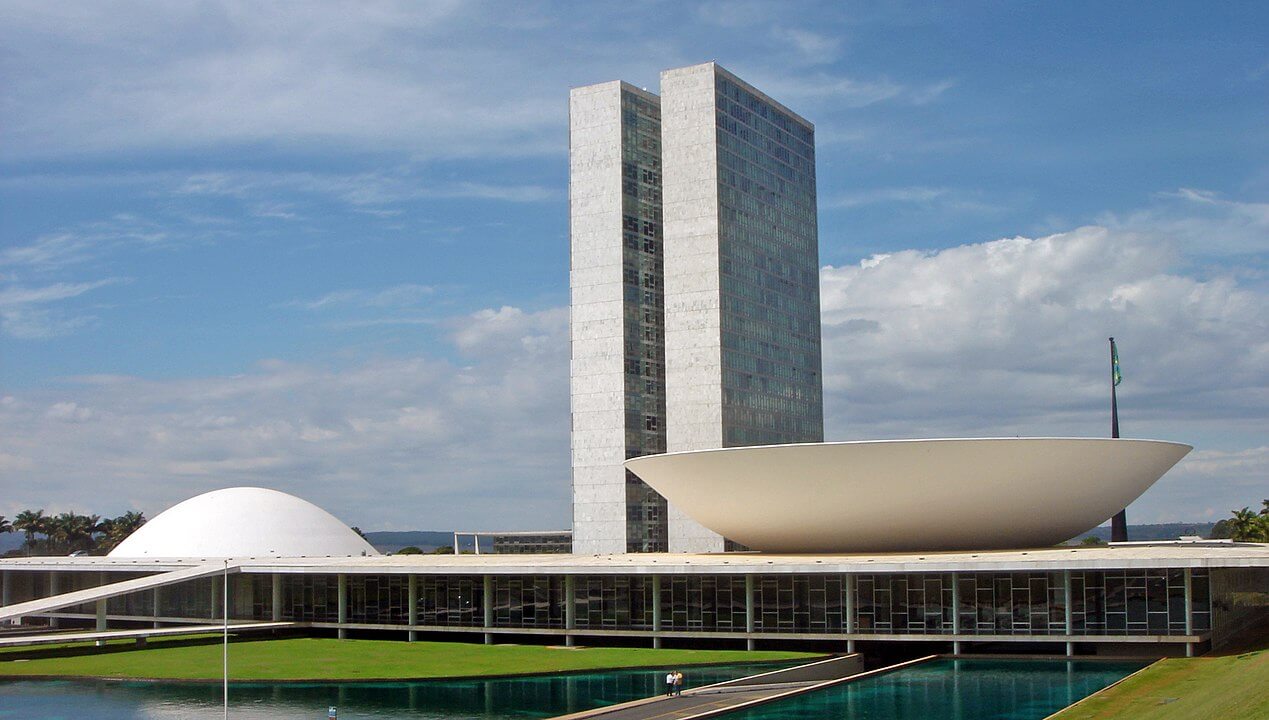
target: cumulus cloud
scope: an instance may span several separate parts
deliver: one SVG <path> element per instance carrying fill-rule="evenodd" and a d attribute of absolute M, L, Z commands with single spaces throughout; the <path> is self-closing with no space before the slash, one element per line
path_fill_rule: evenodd
<path fill-rule="evenodd" d="M 1018 237 L 930 252 L 912 250 L 872 257 L 854 266 L 824 267 L 821 274 L 828 439 L 940 436 L 1045 435 L 1099 436 L 1107 434 L 1107 336 L 1119 338 L 1125 376 L 1120 398 L 1125 435 L 1189 441 L 1198 450 L 1130 509 L 1133 522 L 1213 519 L 1260 498 L 1269 468 L 1265 407 L 1269 406 L 1269 302 L 1263 292 L 1226 275 L 1197 279 L 1176 272 L 1176 259 L 1148 236 L 1102 227 L 1088 227 L 1041 238 Z M 150 513 L 199 491 L 235 484 L 266 485 L 301 494 L 364 526 L 401 528 L 542 527 L 568 524 L 567 308 L 532 311 L 506 305 L 446 320 L 440 324 L 459 361 L 441 359 L 446 353 L 379 359 L 346 368 L 266 360 L 242 375 L 169 380 L 100 375 L 0 399 L 0 465 L 22 480 L 0 503 L 3 515 L 30 506 L 122 511 L 121 498 L 141 498 L 134 505 Z M 331 301 L 365 303 L 381 291 L 358 291 Z"/>
<path fill-rule="evenodd" d="M 0 508 L 6 516 L 26 507 L 77 508 L 108 514 L 124 511 L 128 502 L 151 514 L 190 495 L 220 487 L 245 484 L 269 486 L 298 494 L 331 509 L 348 522 L 375 527 L 446 529 L 457 526 L 554 527 L 567 523 L 569 496 L 566 331 L 557 310 L 537 313 L 505 308 L 454 320 L 471 350 L 499 348 L 462 367 L 430 356 L 387 359 L 341 368 L 268 361 L 241 375 L 158 381 L 126 376 L 78 377 L 54 399 L 9 396 L 0 408 L 0 466 L 14 470 Z"/>
<path fill-rule="evenodd" d="M 873 257 L 855 266 L 827 267 L 821 271 L 827 428 L 834 438 L 1017 435 L 1103 436 L 1108 431 L 1107 336 L 1117 337 L 1126 377 L 1120 395 L 1125 436 L 1160 436 L 1230 453 L 1269 434 L 1264 412 L 1269 396 L 1269 297 L 1226 276 L 1201 280 L 1170 272 L 1174 258 L 1149 237 L 1098 226 L 1040 238 L 1012 238 L 930 252 L 912 250 Z M 1232 503 L 1247 481 L 1264 482 L 1249 466 L 1229 466 L 1216 492 L 1184 464 L 1176 473 L 1201 483 L 1213 501 Z M 1149 514 L 1171 520 L 1184 511 L 1166 487 L 1148 496 Z"/>

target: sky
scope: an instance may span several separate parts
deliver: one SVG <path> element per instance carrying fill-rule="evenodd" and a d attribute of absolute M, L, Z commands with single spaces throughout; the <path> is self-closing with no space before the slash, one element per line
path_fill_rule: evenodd
<path fill-rule="evenodd" d="M 1190 442 L 1196 450 L 1129 508 L 1129 522 L 1213 521 L 1269 495 L 1269 7 L 1261 3 L 546 2 L 7 2 L 0 4 L 0 515 L 24 510 L 153 514 L 200 491 L 251 484 L 297 493 L 363 529 L 549 529 L 569 527 L 567 90 L 619 78 L 656 91 L 660 70 L 714 60 L 816 123 L 827 439 L 1012 436 L 1104 436 L 1109 433 L 1108 336 L 1117 337 L 1124 376 L 1118 395 L 1123 435 Z"/>

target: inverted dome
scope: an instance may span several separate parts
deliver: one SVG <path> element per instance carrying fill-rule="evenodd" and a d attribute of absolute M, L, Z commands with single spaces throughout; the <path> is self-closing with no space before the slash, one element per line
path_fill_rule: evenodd
<path fill-rule="evenodd" d="M 742 447 L 644 456 L 625 461 L 626 467 L 688 516 L 718 534 L 754 549 L 771 552 L 873 552 L 996 549 L 1053 546 L 1096 526 L 1133 501 L 1191 450 L 1189 445 L 1150 440 L 1043 438 L 994 438 L 872 441 Z"/>
<path fill-rule="evenodd" d="M 109 557 L 311 557 L 379 555 L 374 548 L 349 527 L 318 506 L 292 495 L 269 489 L 253 487 L 238 487 L 212 491 L 186 500 L 160 513 L 128 537 L 109 553 Z"/>

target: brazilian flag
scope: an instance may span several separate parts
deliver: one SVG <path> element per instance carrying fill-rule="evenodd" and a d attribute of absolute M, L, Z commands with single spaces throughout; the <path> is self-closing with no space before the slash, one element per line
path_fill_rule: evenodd
<path fill-rule="evenodd" d="M 1122 376 L 1119 359 L 1116 346 L 1112 338 L 1111 345 L 1112 382 L 1113 386 L 1118 386 L 1122 380 Z"/>

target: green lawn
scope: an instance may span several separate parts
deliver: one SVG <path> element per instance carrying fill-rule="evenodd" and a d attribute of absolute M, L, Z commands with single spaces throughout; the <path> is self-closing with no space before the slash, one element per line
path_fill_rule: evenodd
<path fill-rule="evenodd" d="M 819 656 L 811 653 L 617 648 L 586 648 L 572 649 L 524 645 L 487 645 L 459 643 L 298 638 L 230 642 L 230 679 L 241 680 L 312 680 L 406 679 L 548 673 L 635 667 L 663 667 L 812 658 Z M 156 640 L 140 650 L 130 641 L 121 641 L 99 650 L 87 645 L 41 647 L 0 651 L 0 678 L 30 676 L 76 676 L 202 680 L 218 680 L 221 676 L 221 647 L 218 638 Z"/>
<path fill-rule="evenodd" d="M 1120 684 L 1057 715 L 1054 720 L 1228 720 L 1263 720 L 1269 717 L 1269 649 L 1232 656 L 1204 658 L 1162 660 Z"/>

